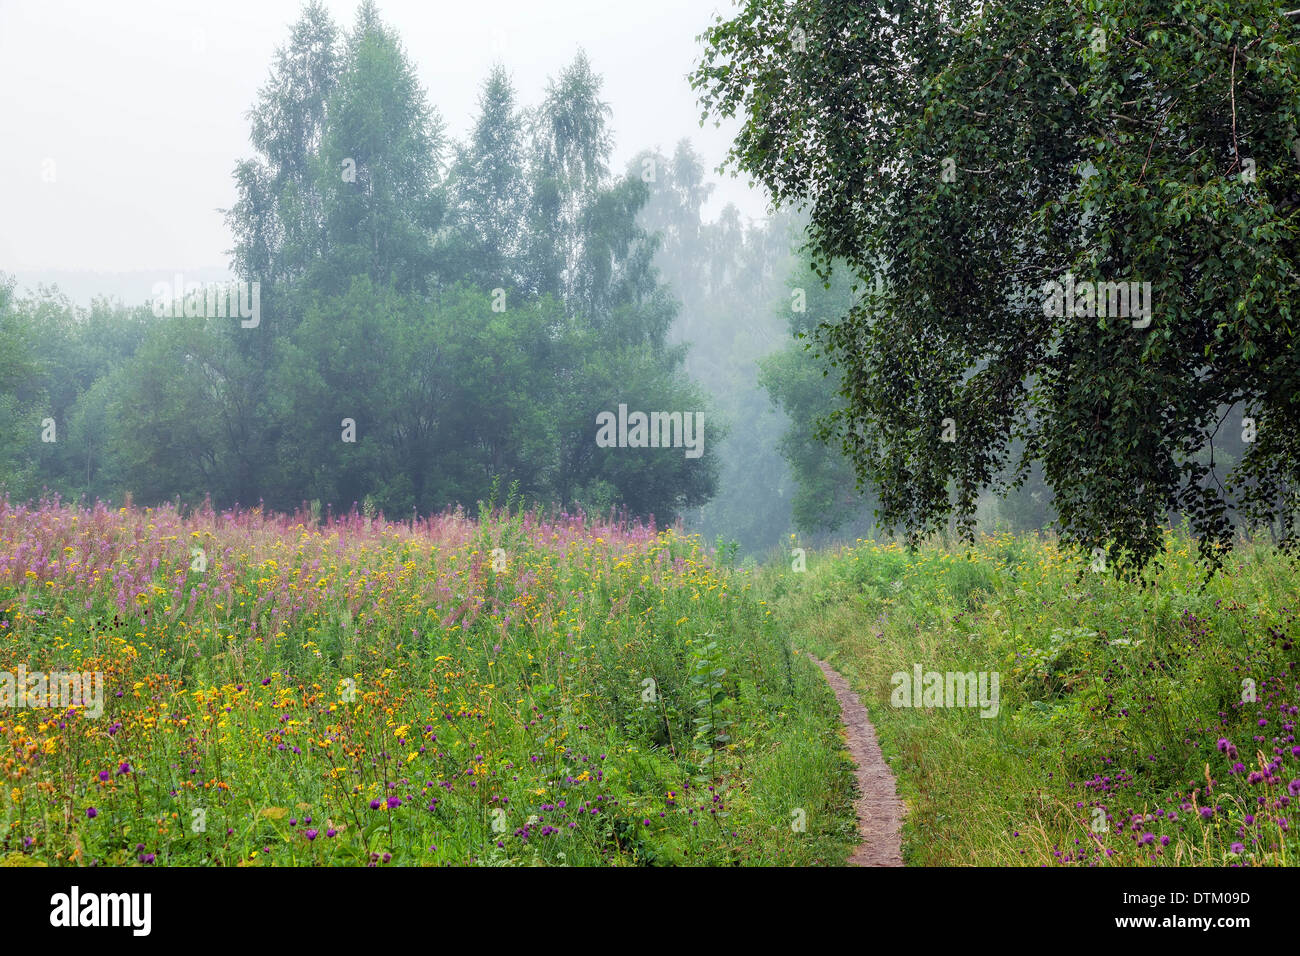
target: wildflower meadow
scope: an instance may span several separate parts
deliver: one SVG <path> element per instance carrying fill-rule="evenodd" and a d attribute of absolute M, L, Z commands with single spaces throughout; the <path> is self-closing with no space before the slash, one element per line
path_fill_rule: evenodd
<path fill-rule="evenodd" d="M 0 505 L 0 671 L 102 674 L 102 698 L 53 707 L 0 711 L 1 861 L 51 865 L 804 864 L 842 862 L 854 835 L 848 763 L 840 751 L 837 710 L 821 676 L 797 656 L 749 585 L 713 566 L 697 538 L 643 524 L 486 509 L 475 519 L 458 512 L 402 523 L 355 513 L 320 520 L 307 509 L 291 517 L 240 511 L 76 507 L 48 500 L 30 506 Z"/>

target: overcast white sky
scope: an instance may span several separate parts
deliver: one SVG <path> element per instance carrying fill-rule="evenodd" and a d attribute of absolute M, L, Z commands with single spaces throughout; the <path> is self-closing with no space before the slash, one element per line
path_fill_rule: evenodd
<path fill-rule="evenodd" d="M 299 0 L 81 0 L 0 0 L 0 269 L 27 279 L 56 271 L 159 272 L 227 267 L 230 240 L 219 210 L 234 202 L 232 170 L 237 159 L 251 155 L 245 115 L 301 7 Z M 613 110 L 617 170 L 641 148 L 657 146 L 669 153 L 679 138 L 689 136 L 710 170 L 721 162 L 733 128 L 698 127 L 699 111 L 685 77 L 699 57 L 696 37 L 719 11 L 729 16 L 732 0 L 378 0 L 382 18 L 398 31 L 428 93 L 456 138 L 462 137 L 474 117 L 480 82 L 497 59 L 510 69 L 522 104 L 536 103 L 545 84 L 582 46 L 605 81 L 605 98 Z M 720 180 L 708 215 L 730 200 L 755 219 L 765 214 L 765 197 L 740 180 Z M 351 0 L 327 0 L 339 26 L 350 27 L 357 4 Z"/>

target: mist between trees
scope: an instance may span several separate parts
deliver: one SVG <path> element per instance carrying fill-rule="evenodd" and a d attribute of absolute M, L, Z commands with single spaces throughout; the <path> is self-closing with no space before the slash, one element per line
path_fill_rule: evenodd
<path fill-rule="evenodd" d="M 13 501 L 48 493 L 146 505 L 171 500 L 292 510 L 311 501 L 323 512 L 357 507 L 395 517 L 471 505 L 514 483 L 527 504 L 688 523 L 756 551 L 777 544 L 796 524 L 812 532 L 859 522 L 868 510 L 840 459 L 774 406 L 774 398 L 799 419 L 831 403 L 835 386 L 788 344 L 791 283 L 804 283 L 793 251 L 802 225 L 787 214 L 750 226 L 731 205 L 712 223 L 700 215 L 710 190 L 702 160 L 685 140 L 670 155 L 646 150 L 623 171 L 611 170 L 611 115 L 601 98 L 601 80 L 583 54 L 552 80 L 539 103 L 519 103 L 505 63 L 482 81 L 479 116 L 465 142 L 450 141 L 396 34 L 364 3 L 350 29 L 339 28 L 319 4 L 305 6 L 249 113 L 252 156 L 234 169 L 238 200 L 227 213 L 235 284 L 220 287 L 165 270 L 131 304 L 99 299 L 83 310 L 51 288 L 20 298 L 11 279 L 0 284 L 0 486 Z M 659 448 L 601 447 L 597 416 L 622 404 L 708 422 L 708 441 L 688 455 Z M 758 382 L 759 359 L 775 354 L 766 391 Z M 798 320 L 840 307 L 828 296 Z"/>
<path fill-rule="evenodd" d="M 305 5 L 248 115 L 252 155 L 234 169 L 238 200 L 227 212 L 235 284 L 220 288 L 169 272 L 156 276 L 148 302 L 98 300 L 84 310 L 48 287 L 24 298 L 0 275 L 0 489 L 14 501 L 46 494 L 142 504 L 173 500 L 291 510 L 308 501 L 321 511 L 361 508 L 395 517 L 469 505 L 513 484 L 528 505 L 676 521 L 756 555 L 787 544 L 792 532 L 808 544 L 872 534 L 876 500 L 841 449 L 844 436 L 826 424 L 843 409 L 841 374 L 816 334 L 861 311 L 865 301 L 843 264 L 825 280 L 802 252 L 809 218 L 786 205 L 764 222 L 746 223 L 730 204 L 711 222 L 701 214 L 712 187 L 702 159 L 685 139 L 670 153 L 644 150 L 622 171 L 611 169 L 613 117 L 601 98 L 601 79 L 583 54 L 550 81 L 539 103 L 520 103 L 504 63 L 482 81 L 478 119 L 464 142 L 452 142 L 395 34 L 367 1 L 345 30 L 317 4 Z M 598 442 L 598 417 L 622 406 L 707 420 L 709 437 L 697 454 Z M 1051 491 L 1034 465 L 1008 496 L 979 495 L 980 523 L 1020 530 L 1045 526 L 1053 517 Z"/>
<path fill-rule="evenodd" d="M 882 523 L 907 527 L 911 541 L 947 529 L 972 539 L 991 488 L 1017 490 L 1041 478 L 1052 491 L 1053 524 L 1067 543 L 1103 553 L 1120 575 L 1141 574 L 1163 551 L 1166 524 L 1186 520 L 1206 567 L 1217 568 L 1245 525 L 1291 547 L 1300 542 L 1293 324 L 1300 136 L 1294 119 L 1300 102 L 1300 12 L 1263 0 L 1025 0 L 866 5 L 844 0 L 749 3 L 702 34 L 704 56 L 691 78 L 705 115 L 740 122 L 724 167 L 752 176 L 776 202 L 810 210 L 806 247 L 821 273 L 848 268 L 873 294 L 812 334 L 844 400 L 815 430 L 843 447 L 858 477 L 877 491 Z"/>

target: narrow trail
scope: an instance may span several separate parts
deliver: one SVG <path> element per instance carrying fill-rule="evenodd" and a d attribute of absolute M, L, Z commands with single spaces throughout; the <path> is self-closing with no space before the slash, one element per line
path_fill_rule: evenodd
<path fill-rule="evenodd" d="M 857 767 L 855 774 L 859 790 L 855 805 L 861 842 L 847 863 L 854 866 L 903 866 L 901 847 L 901 823 L 907 809 L 897 794 L 893 774 L 884 759 L 865 708 L 844 677 L 826 663 L 807 653 L 808 657 L 821 669 L 837 698 L 850 752 Z"/>

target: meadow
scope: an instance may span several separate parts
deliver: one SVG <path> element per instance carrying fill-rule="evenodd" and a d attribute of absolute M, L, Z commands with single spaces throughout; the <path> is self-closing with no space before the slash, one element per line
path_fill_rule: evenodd
<path fill-rule="evenodd" d="M 875 540 L 807 556 L 806 572 L 778 562 L 747 570 L 678 529 L 488 506 L 400 523 L 371 516 L 72 506 L 49 500 L 28 506 L 0 503 L 0 672 L 102 674 L 102 700 L 0 710 L 0 865 L 842 865 L 855 844 L 854 785 L 833 695 L 805 652 L 827 658 L 861 693 L 908 808 L 903 849 L 908 865 L 1290 866 L 1300 858 L 1294 811 L 1300 792 L 1297 567 L 1262 541 L 1243 543 L 1208 581 L 1185 534 L 1169 532 L 1161 568 L 1145 588 L 1097 571 L 1044 535 L 983 535 L 972 548 L 937 541 L 914 550 Z M 996 707 L 899 706 L 898 685 L 918 667 L 925 672 L 998 674 Z"/>
<path fill-rule="evenodd" d="M 1300 651 L 1296 646 L 1300 577 L 1293 562 L 1264 542 L 1243 542 L 1229 555 L 1223 571 L 1207 581 L 1185 534 L 1169 531 L 1159 571 L 1145 587 L 1120 580 L 1041 535 L 986 534 L 971 548 L 935 542 L 915 550 L 869 541 L 809 558 L 806 574 L 771 566 L 763 581 L 784 625 L 849 678 L 866 705 L 910 812 L 904 827 L 904 858 L 909 865 L 1227 866 L 1300 863 L 1300 749 L 1295 738 L 1300 699 Z M 910 675 L 919 663 L 924 671 L 1000 674 L 998 716 L 986 719 L 979 708 L 895 706 L 895 673 Z"/>
<path fill-rule="evenodd" d="M 6 865 L 801 865 L 843 862 L 854 840 L 851 768 L 843 751 L 834 699 L 817 670 L 799 656 L 748 582 L 714 567 L 697 538 L 639 524 L 482 507 L 473 519 L 459 512 L 402 523 L 357 513 L 323 518 L 309 509 L 287 516 L 238 511 L 80 507 L 49 500 L 27 506 L 0 503 L 0 671 L 103 674 L 102 714 L 89 700 L 68 707 L 0 709 L 0 860 Z"/>

